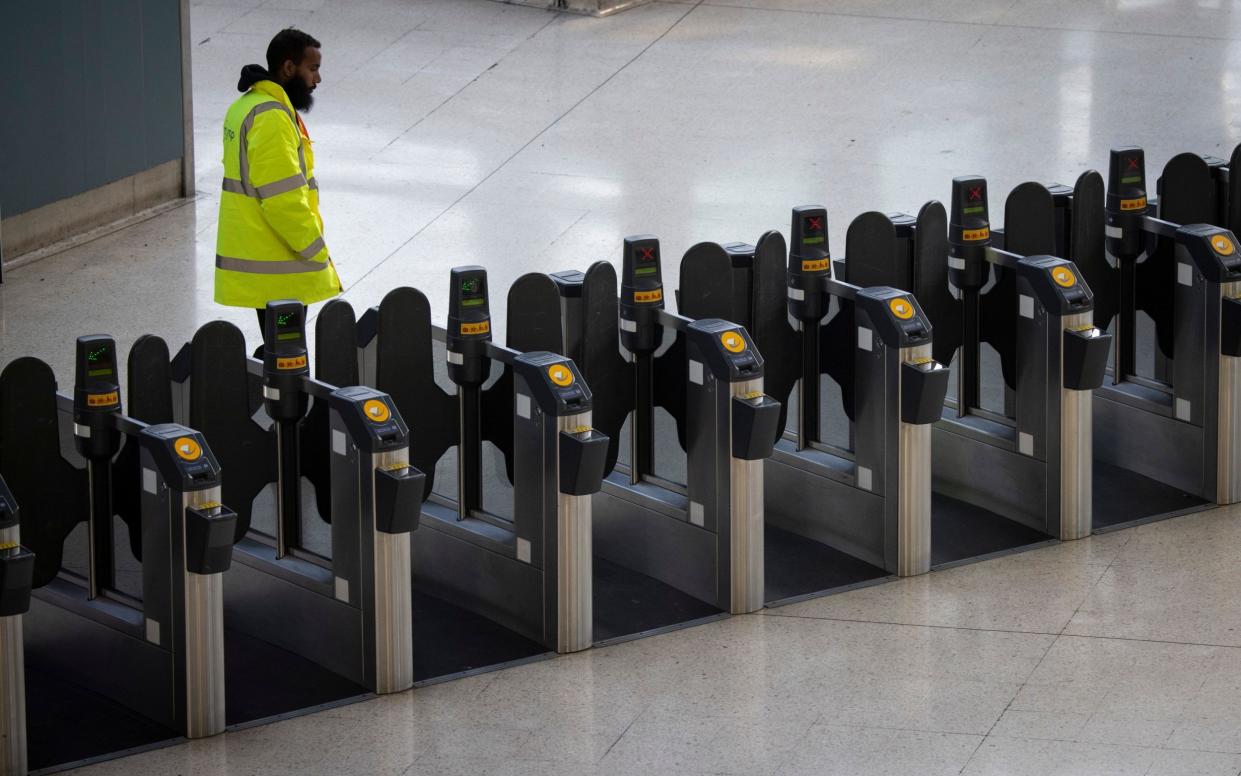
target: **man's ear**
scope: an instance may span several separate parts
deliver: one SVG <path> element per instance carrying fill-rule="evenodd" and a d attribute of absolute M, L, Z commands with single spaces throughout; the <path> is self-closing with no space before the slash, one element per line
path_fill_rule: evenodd
<path fill-rule="evenodd" d="M 282 82 L 287 81 L 292 78 L 298 67 L 290 60 L 286 59 L 282 64 L 279 70 L 278 76 Z"/>

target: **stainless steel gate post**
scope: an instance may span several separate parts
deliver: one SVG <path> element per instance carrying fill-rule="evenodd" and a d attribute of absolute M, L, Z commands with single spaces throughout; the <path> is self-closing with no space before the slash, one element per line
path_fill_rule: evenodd
<path fill-rule="evenodd" d="M 24 662 L 23 613 L 29 609 L 30 576 L 33 566 L 33 555 L 20 546 L 20 529 L 15 505 L 4 484 L 0 481 L 0 562 L 8 567 L 2 577 L 6 587 L 0 591 L 0 773 L 20 775 L 27 773 L 26 708 Z"/>
<path fill-rule="evenodd" d="M 223 592 L 222 574 L 231 564 L 236 515 L 220 504 L 220 467 L 201 434 L 176 424 L 163 424 L 146 427 L 139 432 L 144 550 L 143 596 L 146 640 L 172 652 L 178 707 L 174 712 L 189 738 L 207 737 L 225 731 L 225 702 Z M 155 573 L 166 561 L 172 589 L 167 589 L 163 574 Z"/>
<path fill-rule="evenodd" d="M 592 495 L 601 488 L 609 437 L 592 429 L 592 394 L 571 359 L 536 350 L 515 356 L 511 362 L 514 373 L 514 452 L 515 520 L 518 559 L 544 569 L 545 636 L 561 654 L 578 651 L 593 645 L 593 602 Z"/>
<path fill-rule="evenodd" d="M 418 525 L 425 482 L 424 474 L 409 464 L 409 430 L 389 395 L 367 387 L 343 387 L 332 390 L 328 397 L 331 459 L 333 593 L 336 600 L 360 610 L 363 680 L 379 694 L 399 692 L 413 687 L 412 547 L 410 534 Z"/>

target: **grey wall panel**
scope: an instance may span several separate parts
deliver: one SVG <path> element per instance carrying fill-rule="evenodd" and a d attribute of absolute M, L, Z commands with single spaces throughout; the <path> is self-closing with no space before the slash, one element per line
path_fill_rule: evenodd
<path fill-rule="evenodd" d="M 182 156 L 184 146 L 181 81 L 181 36 L 179 4 L 168 0 L 0 0 L 0 71 L 8 74 L 0 83 L 0 205 L 6 218 L 129 176 Z"/>

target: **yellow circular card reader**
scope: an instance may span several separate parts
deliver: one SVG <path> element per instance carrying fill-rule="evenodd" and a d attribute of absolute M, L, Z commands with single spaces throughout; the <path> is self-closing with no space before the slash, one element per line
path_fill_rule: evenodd
<path fill-rule="evenodd" d="M 378 423 L 386 422 L 390 417 L 390 411 L 386 403 L 377 399 L 372 399 L 365 402 L 363 406 L 364 413 L 370 421 Z"/>
<path fill-rule="evenodd" d="M 1051 273 L 1053 281 L 1058 285 L 1065 288 L 1069 288 L 1075 285 L 1077 280 L 1075 274 L 1067 266 L 1060 266 L 1053 269 Z"/>
<path fill-rule="evenodd" d="M 889 305 L 890 310 L 895 317 L 902 320 L 907 320 L 913 317 L 914 313 L 914 307 L 907 298 L 901 297 L 890 300 Z"/>
<path fill-rule="evenodd" d="M 556 385 L 560 387 L 567 387 L 573 384 L 574 378 L 572 371 L 565 363 L 560 363 L 548 367 L 548 373 L 549 379 Z"/>
<path fill-rule="evenodd" d="M 1210 238 L 1211 245 L 1214 251 L 1221 256 L 1231 256 L 1236 250 L 1233 242 L 1227 235 L 1217 233 Z"/>
<path fill-rule="evenodd" d="M 726 350 L 732 353 L 742 353 L 746 348 L 745 338 L 737 331 L 733 330 L 720 335 L 720 339 L 723 346 Z"/>
<path fill-rule="evenodd" d="M 184 460 L 189 461 L 194 461 L 201 457 L 202 452 L 201 447 L 196 440 L 190 437 L 179 437 L 174 442 L 174 448 L 177 455 Z"/>

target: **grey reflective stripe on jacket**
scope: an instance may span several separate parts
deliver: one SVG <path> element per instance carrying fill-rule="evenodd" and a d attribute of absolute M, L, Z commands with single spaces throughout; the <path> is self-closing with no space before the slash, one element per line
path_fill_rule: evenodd
<path fill-rule="evenodd" d="M 272 261 L 245 259 L 216 255 L 216 267 L 220 269 L 255 274 L 293 274 L 320 271 L 329 267 L 328 261 L 320 262 L 304 259 Z M 320 250 L 323 243 L 322 239 L 317 239 Z"/>
<path fill-rule="evenodd" d="M 222 191 L 239 194 L 260 200 L 297 189 L 304 185 L 314 189 L 318 188 L 317 182 L 312 178 L 308 181 L 306 177 L 307 172 L 303 139 L 295 117 L 284 105 L 277 101 L 259 103 L 246 115 L 241 124 L 239 134 L 239 162 L 240 180 L 227 178 L 223 179 Z M 250 183 L 247 137 L 258 114 L 277 109 L 284 110 L 292 122 L 298 137 L 298 157 L 301 174 L 256 187 Z"/>

